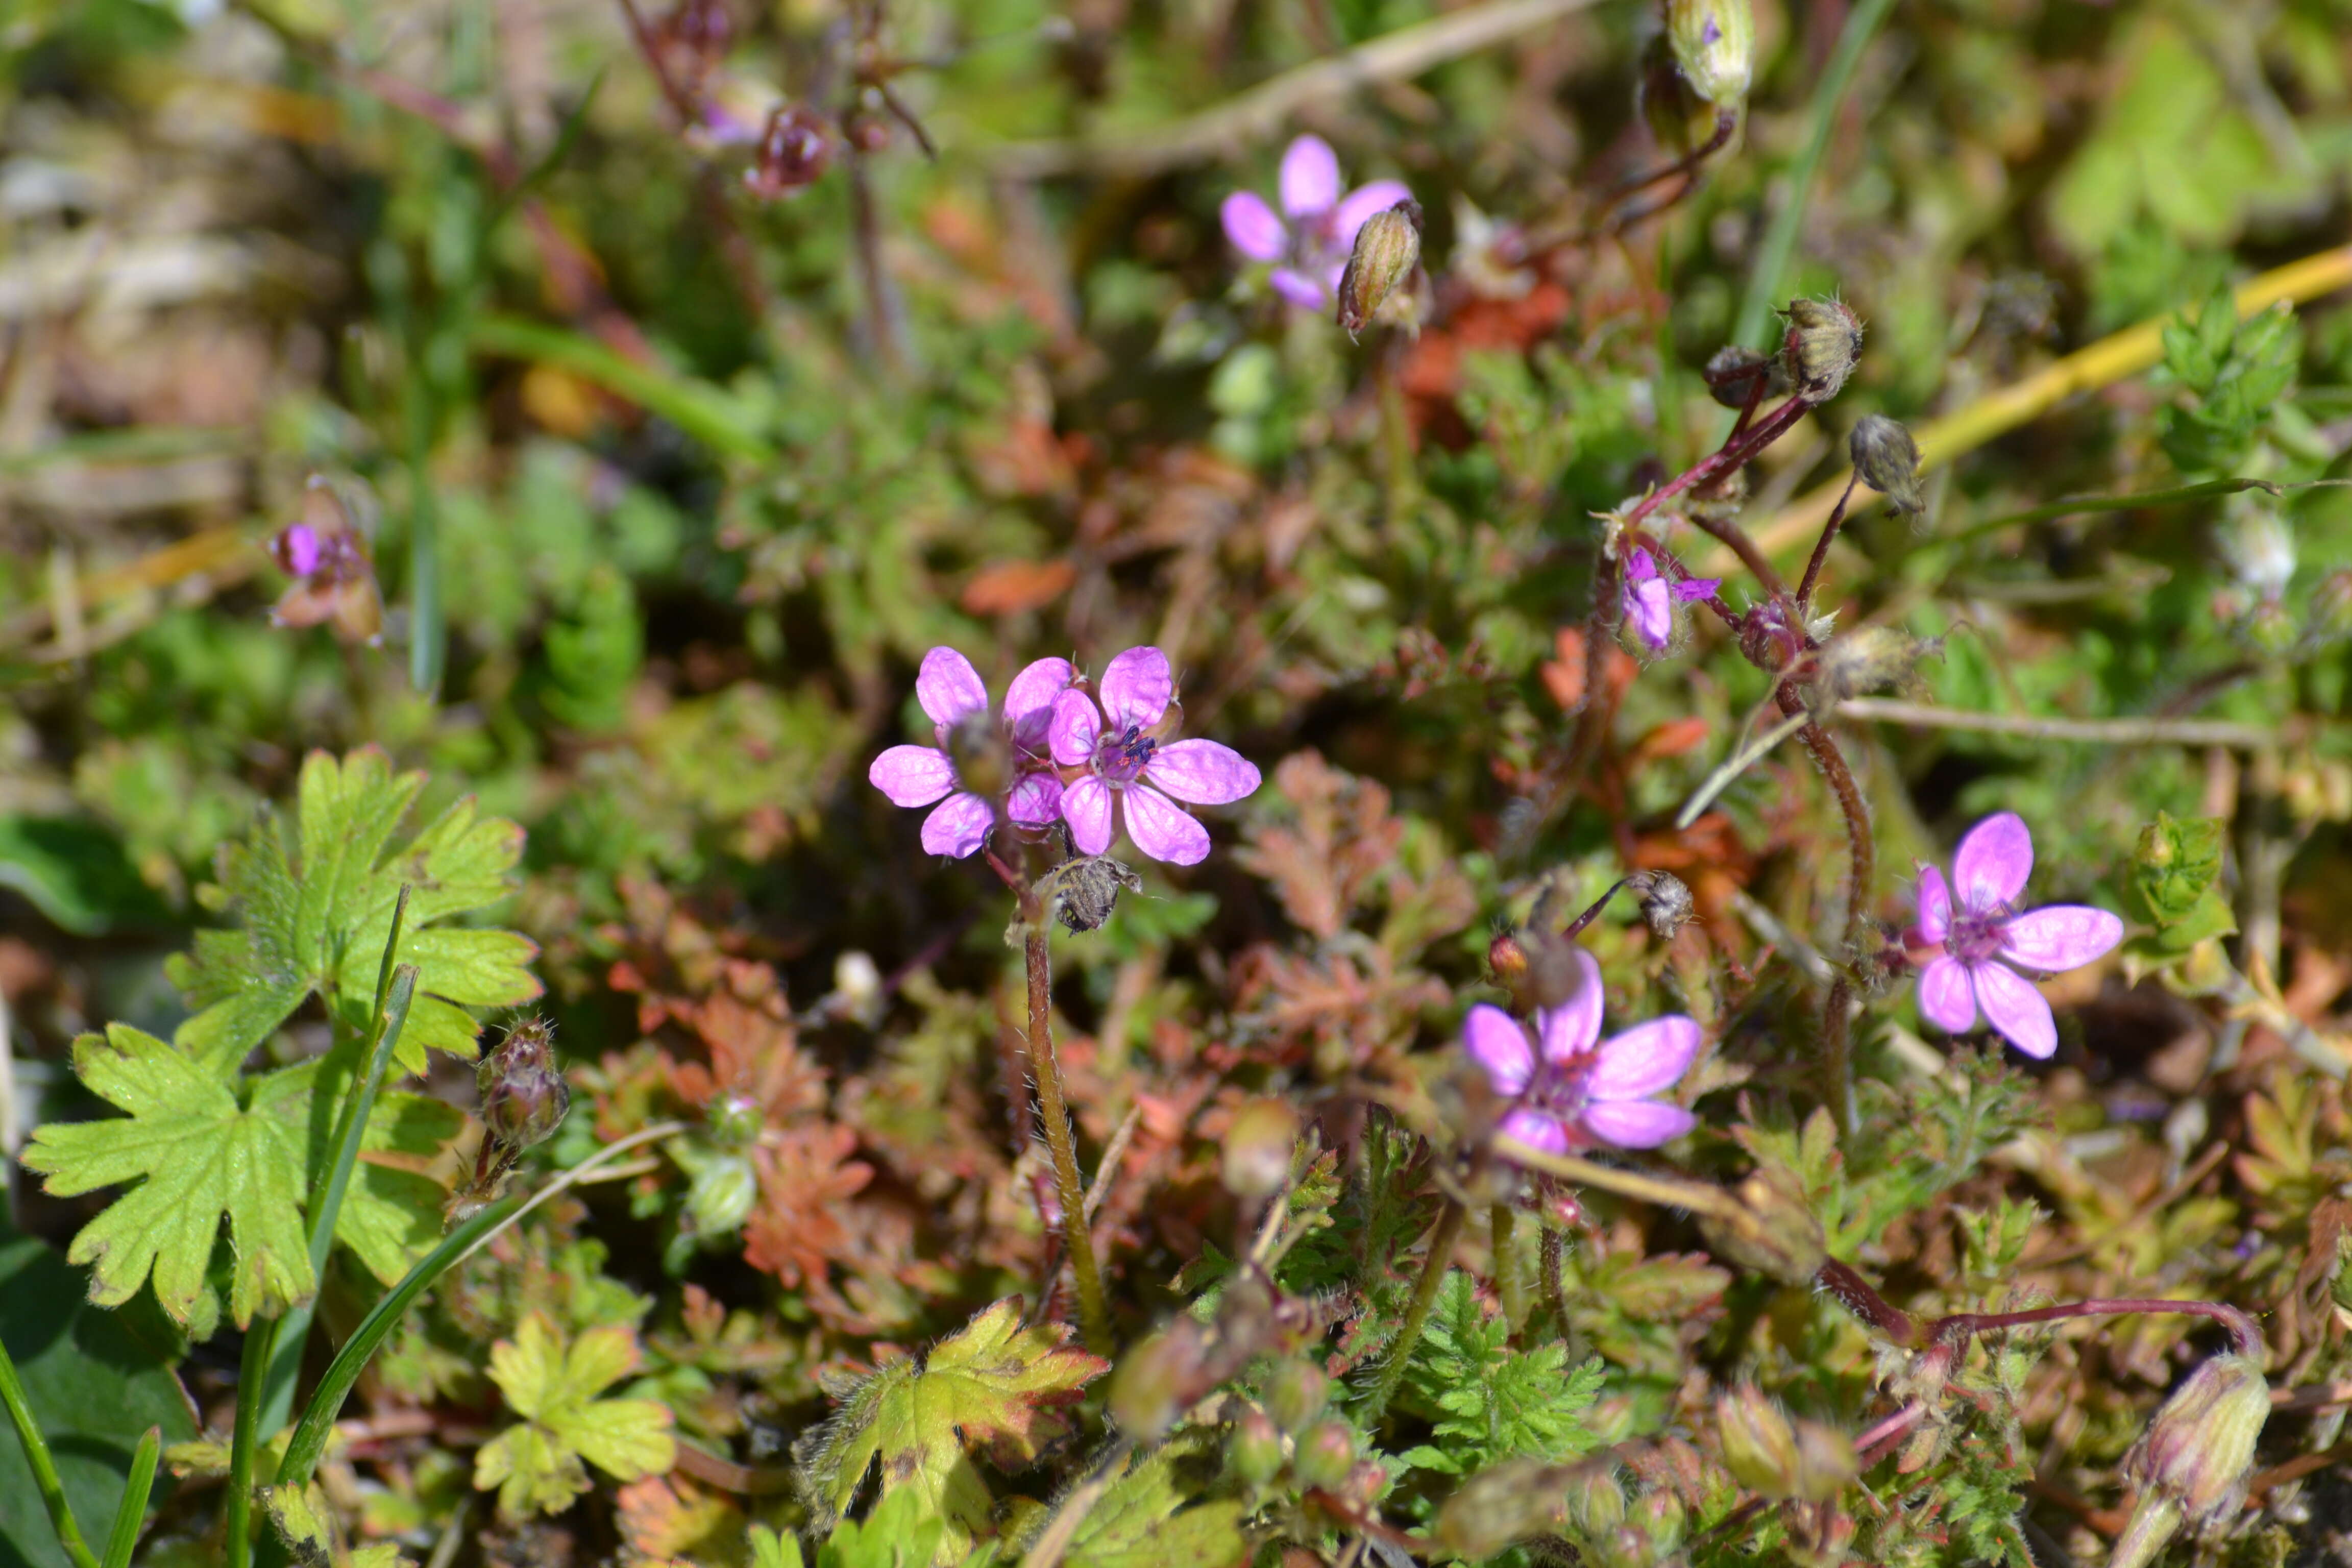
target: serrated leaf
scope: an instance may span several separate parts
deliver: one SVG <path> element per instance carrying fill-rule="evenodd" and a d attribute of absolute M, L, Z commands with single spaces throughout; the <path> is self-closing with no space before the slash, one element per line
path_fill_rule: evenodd
<path fill-rule="evenodd" d="M 520 1321 L 513 1340 L 500 1340 L 491 1349 L 489 1374 L 522 1422 L 492 1439 L 477 1455 L 474 1481 L 477 1490 L 499 1488 L 499 1507 L 509 1518 L 560 1511 L 590 1488 L 583 1461 L 625 1482 L 668 1471 L 677 1460 L 670 1410 L 656 1400 L 600 1398 L 601 1392 L 635 1369 L 642 1356 L 633 1331 L 616 1324 L 591 1328 L 567 1344 L 562 1331 L 544 1311 L 534 1310 Z"/>
<path fill-rule="evenodd" d="M 419 1171 L 372 1161 L 368 1154 L 404 1157 L 421 1167 L 457 1138 L 464 1124 L 462 1112 L 430 1096 L 382 1091 L 376 1100 L 361 1144 L 362 1155 L 336 1220 L 336 1240 L 351 1248 L 381 1283 L 395 1283 L 441 1237 L 446 1188 Z M 355 1046 L 255 1079 L 248 1097 L 252 1108 L 279 1116 L 298 1130 L 307 1154 L 302 1191 L 317 1192 L 331 1156 L 334 1119 L 348 1095 L 359 1052 Z"/>
<path fill-rule="evenodd" d="M 245 1108 L 217 1075 L 177 1047 L 126 1025 L 114 1024 L 105 1037 L 83 1036 L 73 1047 L 74 1070 L 94 1094 L 129 1113 L 130 1118 L 41 1126 L 21 1157 L 26 1167 L 46 1175 L 45 1190 L 64 1197 L 121 1183 L 133 1184 L 76 1236 L 68 1257 L 75 1264 L 94 1264 L 90 1299 L 108 1307 L 128 1300 L 152 1274 L 157 1300 L 173 1317 L 186 1324 L 205 1289 L 205 1275 L 223 1216 L 228 1217 L 233 1255 L 231 1310 L 241 1328 L 265 1307 L 274 1313 L 310 1297 L 316 1289 L 300 1210 L 305 1154 L 300 1131 L 275 1111 Z"/>
<path fill-rule="evenodd" d="M 1170 1444 L 1138 1461 L 1109 1488 L 1080 1524 L 1064 1561 L 1072 1568 L 1159 1568 L 1161 1564 L 1181 1563 L 1189 1568 L 1231 1568 L 1245 1560 L 1250 1550 L 1239 1526 L 1247 1508 L 1236 1499 L 1194 1500 L 1181 1486 L 1181 1463 L 1187 1455 L 1179 1446 Z"/>
<path fill-rule="evenodd" d="M 991 1494 L 969 1455 L 975 1447 L 1001 1468 L 1013 1469 L 1035 1459 L 1044 1446 L 1069 1430 L 1060 1408 L 1077 1402 L 1082 1388 L 1108 1369 L 1108 1363 L 1070 1343 L 1065 1324 L 1021 1327 L 1021 1298 L 1000 1300 L 921 1358 L 908 1357 L 887 1364 L 858 1387 L 814 1446 L 805 1466 L 823 1502 L 837 1515 L 849 1510 L 870 1470 L 879 1466 L 883 1496 L 912 1492 L 929 1515 L 945 1521 L 936 1562 L 958 1561 L 991 1519 Z"/>
<path fill-rule="evenodd" d="M 1446 1276 L 1407 1372 L 1405 1388 L 1412 1403 L 1430 1415 L 1437 1443 L 1414 1448 L 1402 1457 L 1407 1465 L 1459 1476 L 1514 1458 L 1558 1462 L 1591 1451 L 1600 1441 L 1581 1418 L 1598 1397 L 1604 1377 L 1598 1358 L 1570 1370 L 1565 1344 L 1555 1341 L 1527 1352 L 1510 1349 L 1508 1325 L 1498 1314 L 1489 1315 L 1470 1274 L 1454 1269 Z"/>
<path fill-rule="evenodd" d="M 192 1055 L 224 1074 L 316 991 L 341 1014 L 363 1010 L 373 988 L 401 885 L 414 889 L 398 959 L 420 965 L 422 985 L 398 1045 L 396 1062 L 405 1072 L 424 1071 L 428 1048 L 473 1058 L 479 1026 L 467 1009 L 514 1006 L 541 994 L 528 966 L 538 952 L 531 940 L 512 931 L 432 925 L 491 905 L 511 892 L 523 835 L 513 822 L 479 816 L 470 797 L 457 802 L 398 848 L 394 843 L 425 782 L 422 773 L 394 774 L 383 752 L 371 746 L 337 759 L 313 752 L 301 769 L 294 858 L 276 819 L 267 814 L 246 838 L 223 849 L 218 865 L 219 890 L 240 923 L 236 929 L 198 932 L 193 954 L 173 960 L 168 973 L 199 1011 L 181 1027 L 176 1039 Z"/>
<path fill-rule="evenodd" d="M 923 1500 L 914 1492 L 903 1492 L 883 1498 L 865 1521 L 845 1521 L 836 1526 L 817 1553 L 816 1568 L 920 1568 L 942 1559 L 942 1541 L 947 1532 L 946 1521 L 927 1510 Z M 953 1562 L 962 1554 L 958 1552 L 943 1559 Z"/>

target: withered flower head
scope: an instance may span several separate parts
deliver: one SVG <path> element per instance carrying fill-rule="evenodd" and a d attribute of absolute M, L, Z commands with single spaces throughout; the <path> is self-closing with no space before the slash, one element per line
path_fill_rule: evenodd
<path fill-rule="evenodd" d="M 1915 517 L 1925 510 L 1918 474 L 1921 453 L 1906 426 L 1881 414 L 1865 415 L 1850 434 L 1849 455 L 1863 483 L 1887 497 L 1889 504 L 1898 511 Z"/>
<path fill-rule="evenodd" d="M 1797 394 L 1814 405 L 1827 402 L 1838 394 L 1856 365 L 1863 339 L 1863 326 L 1852 310 L 1835 299 L 1817 300 L 1799 299 L 1789 304 L 1781 359 Z"/>
<path fill-rule="evenodd" d="M 1144 886 L 1139 876 L 1126 864 L 1107 855 L 1073 857 L 1050 871 L 1040 889 L 1050 913 L 1058 917 L 1073 934 L 1098 930 L 1113 914 L 1121 889 L 1139 893 Z"/>
<path fill-rule="evenodd" d="M 759 140 L 753 165 L 745 171 L 745 184 L 753 195 L 766 201 L 791 195 L 814 183 L 827 170 L 833 155 L 833 141 L 821 116 L 803 103 L 784 103 L 772 112 Z"/>
<path fill-rule="evenodd" d="M 1639 896 L 1641 911 L 1651 931 L 1661 941 L 1670 941 L 1683 925 L 1696 919 L 1693 895 L 1687 886 L 1671 872 L 1660 870 L 1636 872 L 1627 879 L 1626 886 Z"/>

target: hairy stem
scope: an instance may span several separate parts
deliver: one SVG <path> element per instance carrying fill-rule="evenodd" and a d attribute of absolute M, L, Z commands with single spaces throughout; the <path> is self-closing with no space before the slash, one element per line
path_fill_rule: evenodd
<path fill-rule="evenodd" d="M 1737 470 L 1786 432 L 1812 409 L 1812 403 L 1801 396 L 1792 396 L 1742 435 L 1726 442 L 1718 450 L 1636 501 L 1624 516 L 1627 525 L 1637 525 L 1672 497 Z"/>
<path fill-rule="evenodd" d="M 1832 1258 L 1822 1265 L 1815 1276 L 1815 1284 L 1839 1300 L 1849 1310 L 1899 1345 L 1909 1346 L 1920 1343 L 1924 1336 L 1919 1324 L 1911 1316 L 1885 1301 L 1861 1274 L 1843 1263 Z"/>
<path fill-rule="evenodd" d="M 1832 547 L 1845 516 L 1847 506 L 1860 477 L 1858 471 L 1851 477 L 1826 522 L 1806 567 L 1797 592 L 1796 601 L 1801 616 L 1809 615 L 1811 598 Z M 1747 552 L 1742 552 L 1743 562 L 1748 559 Z M 1747 548 L 1751 551 L 1755 548 L 1751 542 Z"/>
<path fill-rule="evenodd" d="M 1786 593 L 1785 585 L 1777 570 L 1736 521 L 1694 512 L 1687 519 L 1693 525 L 1731 549 L 1766 592 L 1776 595 Z"/>
<path fill-rule="evenodd" d="M 1849 942 L 1859 942 L 1869 919 L 1869 892 L 1874 875 L 1874 852 L 1867 807 L 1834 737 L 1816 722 L 1799 730 L 1798 736 L 1829 783 L 1843 816 L 1849 839 L 1850 861 L 1847 892 L 1846 927 Z M 1798 693 L 1783 688 L 1778 700 L 1784 716 L 1793 717 L 1804 708 Z"/>
<path fill-rule="evenodd" d="M 1822 1061 L 1826 1100 L 1843 1136 L 1851 1138 L 1857 1130 L 1858 1110 L 1855 1100 L 1850 1047 L 1853 984 L 1842 971 L 1831 984 L 1824 1001 L 1821 1034 Z"/>
<path fill-rule="evenodd" d="M 1098 1354 L 1109 1354 L 1113 1345 L 1110 1319 L 1085 1212 L 1085 1200 L 1063 1082 L 1051 1034 L 1051 959 L 1045 911 L 1034 891 L 1024 891 L 1021 912 L 1026 927 L 1024 946 L 1029 1025 L 1027 1048 L 1035 1080 L 1041 1119 L 1052 1160 L 1066 1245 L 1077 1286 L 1082 1330 L 1087 1344 Z"/>
<path fill-rule="evenodd" d="M 1955 1314 L 1937 1321 L 1929 1328 L 1930 1338 L 1938 1342 L 1960 1342 L 1983 1331 L 2091 1317 L 2138 1314 L 2177 1314 L 2204 1317 L 2221 1323 L 2231 1335 L 2235 1352 L 2259 1360 L 2263 1352 L 2263 1341 L 2256 1322 L 2242 1310 L 2221 1303 L 2190 1300 L 2137 1299 L 2093 1299 L 2043 1308 L 1991 1314 Z"/>
<path fill-rule="evenodd" d="M 1379 1418 L 1402 1381 L 1446 1273 L 1467 1213 L 1464 1204 L 1448 1197 L 1432 1232 L 1421 1275 L 1396 1337 L 1390 1349 L 1379 1380 L 1360 1415 L 1368 1429 Z"/>
<path fill-rule="evenodd" d="M 1507 1324 L 1516 1335 L 1527 1321 L 1527 1301 L 1516 1248 L 1516 1215 L 1510 1205 L 1507 1202 L 1493 1205 L 1490 1211 L 1490 1240 L 1496 1285 Z"/>
<path fill-rule="evenodd" d="M 1566 1242 L 1563 1233 L 1553 1226 L 1546 1225 L 1539 1230 L 1538 1247 L 1539 1287 L 1545 1308 L 1551 1317 L 1553 1331 L 1564 1335 L 1568 1332 L 1569 1320 L 1562 1274 L 1565 1259 Z"/>

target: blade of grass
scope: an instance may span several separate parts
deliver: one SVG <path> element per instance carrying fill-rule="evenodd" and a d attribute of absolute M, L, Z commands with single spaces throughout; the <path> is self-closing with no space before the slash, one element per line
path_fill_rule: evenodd
<path fill-rule="evenodd" d="M 143 1524 L 160 1454 L 161 1427 L 151 1426 L 136 1446 L 125 1488 L 111 1525 L 102 1568 L 130 1568 Z"/>
<path fill-rule="evenodd" d="M 86 1543 L 63 1491 L 50 1452 L 35 1419 L 29 1402 L 4 1342 L 0 1344 L 0 1402 L 5 1405 L 60 1545 L 78 1568 L 99 1568 L 98 1560 Z"/>
<path fill-rule="evenodd" d="M 395 964 L 411 889 L 403 885 L 380 970 L 372 1014 L 372 1035 L 362 1072 L 356 1078 L 341 1109 L 331 1145 L 335 1153 L 325 1184 L 310 1205 L 310 1257 L 314 1278 L 323 1281 L 340 1213 L 364 1137 L 367 1123 L 409 1014 L 420 975 L 416 964 Z M 265 1384 L 260 1432 L 272 1436 L 288 1420 L 314 1306 L 307 1303 L 289 1311 L 283 1320 L 276 1352 Z"/>
<path fill-rule="evenodd" d="M 468 342 L 477 353 L 531 361 L 571 372 L 661 416 L 725 457 L 757 462 L 772 455 L 770 446 L 753 427 L 751 415 L 718 386 L 628 359 L 602 342 L 568 331 L 511 316 L 486 314 L 468 323 Z"/>
<path fill-rule="evenodd" d="M 1782 207 L 1774 215 L 1759 250 L 1730 341 L 1759 350 L 1769 348 L 1765 331 L 1807 212 L 1811 191 L 1847 90 L 1864 48 L 1891 9 L 1893 0 L 1862 0 L 1849 12 L 1837 45 L 1815 89 L 1811 107 L 1811 121 L 1805 145 L 1788 170 L 1788 188 Z"/>

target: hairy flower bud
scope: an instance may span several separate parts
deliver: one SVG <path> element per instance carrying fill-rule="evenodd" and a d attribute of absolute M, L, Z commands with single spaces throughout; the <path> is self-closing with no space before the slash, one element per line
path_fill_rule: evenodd
<path fill-rule="evenodd" d="M 1737 344 L 1721 347 L 1707 362 L 1701 373 L 1717 404 L 1734 410 L 1744 408 L 1758 394 L 1759 381 L 1766 395 L 1786 389 L 1785 374 L 1780 360 Z"/>
<path fill-rule="evenodd" d="M 1564 1508 L 1563 1481 L 1572 1489 L 1578 1467 L 1555 1465 L 1522 1458 L 1490 1466 L 1471 1477 L 1443 1503 L 1432 1532 L 1433 1540 L 1455 1557 L 1473 1563 L 1493 1558 L 1521 1540 L 1551 1532 L 1559 1521 Z"/>
<path fill-rule="evenodd" d="M 1253 1407 L 1245 1411 L 1235 1424 L 1233 1437 L 1227 1448 L 1228 1461 L 1237 1477 L 1253 1487 L 1269 1486 L 1280 1473 L 1286 1458 L 1280 1432 L 1266 1413 Z"/>
<path fill-rule="evenodd" d="M 1851 458 L 1863 484 L 1886 496 L 1889 503 L 1896 511 L 1916 517 L 1925 510 L 1918 474 L 1921 455 L 1915 440 L 1905 425 L 1876 413 L 1865 415 L 1850 434 L 1849 447 Z"/>
<path fill-rule="evenodd" d="M 796 193 L 815 182 L 824 173 L 833 157 L 834 146 L 823 118 L 804 104 L 790 103 L 778 106 L 770 116 L 759 140 L 753 165 L 744 173 L 745 184 L 754 195 L 765 200 L 775 200 Z"/>
<path fill-rule="evenodd" d="M 1321 1369 L 1306 1361 L 1294 1359 L 1284 1362 L 1270 1379 L 1265 1394 L 1266 1408 L 1280 1427 L 1289 1432 L 1299 1432 L 1322 1415 L 1329 1400 L 1329 1378 Z"/>
<path fill-rule="evenodd" d="M 1418 203 L 1407 197 L 1368 219 L 1358 231 L 1338 288 L 1338 322 L 1354 338 L 1419 264 L 1422 243 L 1423 212 Z"/>
<path fill-rule="evenodd" d="M 1798 1458 L 1795 1478 L 1796 1496 L 1806 1502 L 1825 1503 L 1832 1500 L 1860 1474 L 1861 1466 L 1850 1436 L 1841 1429 L 1818 1422 L 1800 1418 L 1794 1423 Z"/>
<path fill-rule="evenodd" d="M 543 1019 L 532 1018 L 517 1025 L 481 1063 L 478 1071 L 480 1113 L 488 1139 L 516 1152 L 543 1142 L 554 1132 L 569 1110 L 568 1083 L 552 1058 L 552 1026 Z"/>
<path fill-rule="evenodd" d="M 2177 1502 L 2189 1523 L 2200 1527 L 2216 1521 L 2234 1510 L 2243 1494 L 2258 1440 L 2270 1411 L 2269 1390 L 2259 1363 L 2246 1354 L 2222 1353 L 2206 1360 L 2165 1402 L 2122 1467 L 2125 1477 Z"/>
<path fill-rule="evenodd" d="M 1752 79 L 1755 55 L 1755 29 L 1749 0 L 1665 0 L 1667 46 L 1677 70 L 1697 96 L 1709 104 L 1736 109 L 1745 102 Z"/>
<path fill-rule="evenodd" d="M 1516 934 L 1506 931 L 1495 936 L 1490 942 L 1488 952 L 1489 967 L 1496 980 L 1507 988 L 1515 992 L 1528 972 L 1529 959 L 1527 949 Z"/>
<path fill-rule="evenodd" d="M 1261 1098 L 1242 1107 L 1229 1125 L 1221 1144 L 1221 1178 L 1229 1191 L 1244 1199 L 1263 1199 L 1279 1191 L 1288 1180 L 1292 1155 L 1299 1131 L 1299 1118 L 1292 1109 L 1279 1100 Z"/>
<path fill-rule="evenodd" d="M 1840 300 L 1797 299 L 1789 305 L 1781 358 L 1796 394 L 1815 404 L 1827 402 L 1838 394 L 1856 365 L 1863 338 L 1863 325 L 1852 310 Z"/>
<path fill-rule="evenodd" d="M 1743 1486 L 1777 1500 L 1796 1497 L 1799 1459 L 1796 1435 L 1786 1415 L 1759 1388 L 1743 1383 L 1716 1402 L 1722 1452 L 1726 1466 Z"/>
<path fill-rule="evenodd" d="M 1345 1423 L 1335 1419 L 1318 1424 L 1297 1440 L 1292 1467 L 1303 1486 L 1336 1492 L 1347 1486 L 1357 1458 L 1353 1436 Z"/>

